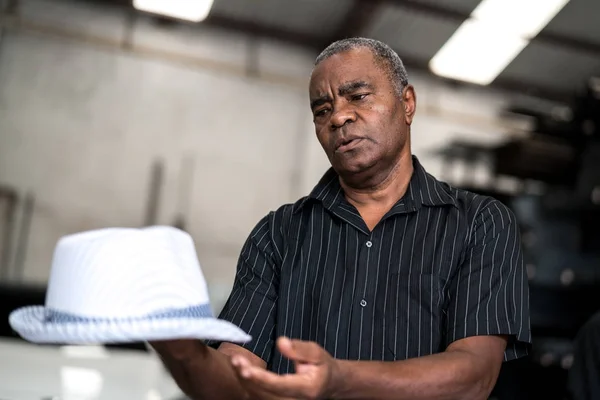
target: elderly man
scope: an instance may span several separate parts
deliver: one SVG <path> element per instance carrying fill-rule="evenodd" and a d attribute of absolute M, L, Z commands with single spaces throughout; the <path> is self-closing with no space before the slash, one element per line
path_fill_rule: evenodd
<path fill-rule="evenodd" d="M 497 200 L 453 188 L 429 175 L 411 153 L 411 127 L 416 111 L 416 95 L 398 55 L 385 44 L 371 39 L 353 38 L 334 42 L 318 56 L 310 81 L 309 94 L 316 135 L 332 166 L 308 196 L 268 214 L 254 228 L 241 251 L 233 290 L 220 316 L 252 334 L 252 341 L 241 346 L 228 343 L 202 343 L 194 340 L 152 343 L 182 389 L 193 399 L 328 399 L 485 399 L 494 387 L 502 362 L 526 355 L 530 341 L 527 282 L 523 266 L 518 229 L 514 214 Z"/>

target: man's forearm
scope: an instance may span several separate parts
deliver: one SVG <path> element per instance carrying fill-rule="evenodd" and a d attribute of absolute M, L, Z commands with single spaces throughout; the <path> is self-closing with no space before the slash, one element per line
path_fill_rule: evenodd
<path fill-rule="evenodd" d="M 157 345 L 153 345 L 163 362 L 182 391 L 193 400 L 215 399 L 232 400 L 245 399 L 250 398 L 241 385 L 229 361 L 229 356 L 198 342 L 196 346 L 190 345 L 184 354 L 174 355 Z"/>
<path fill-rule="evenodd" d="M 449 400 L 460 399 L 475 400 L 486 399 L 494 384 L 497 374 L 491 371 L 486 370 L 488 364 L 479 360 L 472 354 L 462 351 L 453 351 L 401 361 L 389 362 L 354 361 L 337 360 L 338 378 L 334 384 L 335 390 L 333 397 L 337 399 L 416 399 Z"/>

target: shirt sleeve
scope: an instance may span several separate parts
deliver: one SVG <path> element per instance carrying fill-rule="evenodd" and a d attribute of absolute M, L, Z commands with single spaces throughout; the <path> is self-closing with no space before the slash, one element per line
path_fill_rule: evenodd
<path fill-rule="evenodd" d="M 519 230 L 515 215 L 503 204 L 494 200 L 477 213 L 470 236 L 467 240 L 468 246 L 462 262 L 449 287 L 449 306 L 447 310 L 447 345 L 456 340 L 477 335 L 508 335 L 509 339 L 505 353 L 506 361 L 527 355 L 531 342 L 529 311 L 529 289 L 523 262 Z"/>
<path fill-rule="evenodd" d="M 274 338 L 279 279 L 279 268 L 277 260 L 277 249 L 272 240 L 269 224 L 269 216 L 266 216 L 256 225 L 245 242 L 238 260 L 237 268 L 232 291 L 218 318 L 231 322 L 252 336 L 251 342 L 241 344 L 236 343 L 252 352 L 268 363 L 274 346 Z M 212 341 L 207 341 L 208 345 L 217 349 L 222 342 Z"/>

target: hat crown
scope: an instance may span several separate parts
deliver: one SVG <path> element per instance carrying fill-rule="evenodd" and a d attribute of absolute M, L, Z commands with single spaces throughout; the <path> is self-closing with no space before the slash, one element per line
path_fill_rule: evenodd
<path fill-rule="evenodd" d="M 196 253 L 194 243 L 190 235 L 176 228 L 165 226 L 156 226 L 145 228 L 110 228 L 83 232 L 63 237 L 59 241 L 54 252 L 45 306 L 50 310 L 88 318 L 135 318 L 170 310 L 209 304 L 207 287 Z"/>

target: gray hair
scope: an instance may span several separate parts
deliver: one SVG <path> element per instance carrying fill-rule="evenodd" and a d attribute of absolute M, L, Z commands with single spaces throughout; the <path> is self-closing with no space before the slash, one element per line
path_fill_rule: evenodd
<path fill-rule="evenodd" d="M 385 43 L 374 39 L 359 37 L 341 39 L 334 42 L 328 46 L 319 54 L 314 63 L 315 67 L 323 61 L 334 55 L 356 49 L 363 48 L 369 49 L 377 62 L 381 64 L 385 69 L 398 95 L 401 96 L 403 90 L 408 83 L 408 76 L 404 65 L 401 59 L 397 53 Z"/>

